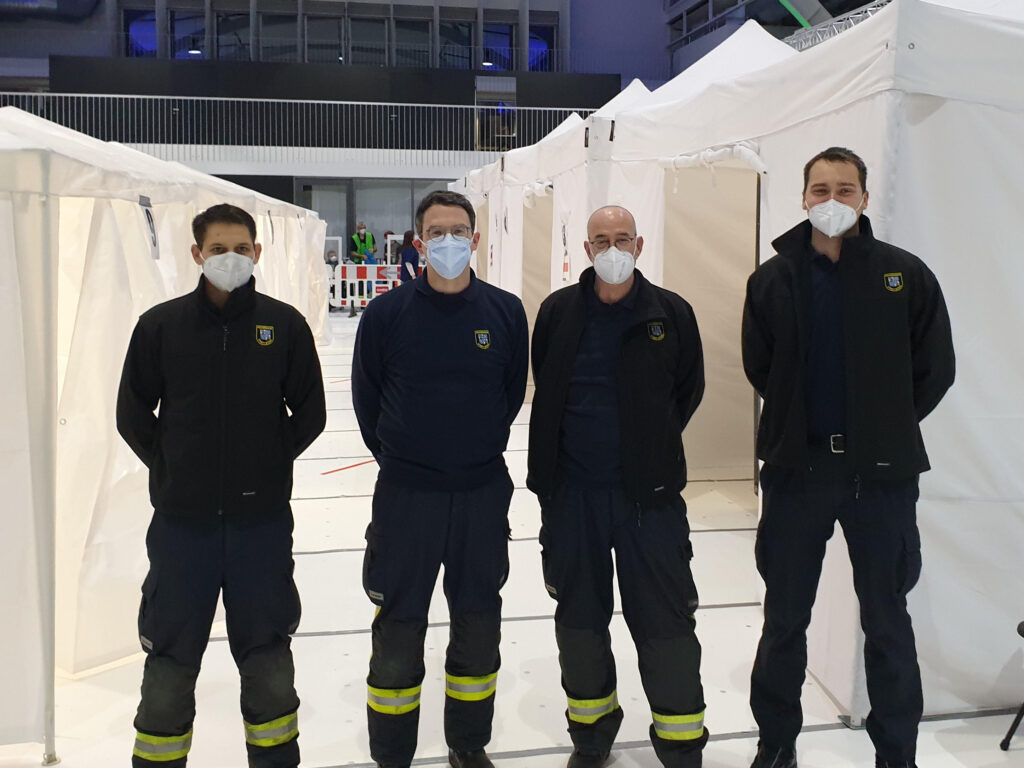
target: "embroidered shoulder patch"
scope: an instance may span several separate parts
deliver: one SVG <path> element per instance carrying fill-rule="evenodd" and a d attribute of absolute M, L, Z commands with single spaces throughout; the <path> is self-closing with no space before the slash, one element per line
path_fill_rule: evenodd
<path fill-rule="evenodd" d="M 270 326 L 256 325 L 256 339 L 258 344 L 262 346 L 269 346 L 273 344 L 274 340 L 274 327 Z"/>
<path fill-rule="evenodd" d="M 475 342 L 477 347 L 484 350 L 489 349 L 491 340 L 490 339 L 490 334 L 489 330 L 477 330 L 474 335 L 475 337 Z"/>
<path fill-rule="evenodd" d="M 887 290 L 891 292 L 898 292 L 902 290 L 904 286 L 904 284 L 902 272 L 895 272 L 893 273 L 886 273 L 884 276 L 884 283 Z"/>
<path fill-rule="evenodd" d="M 663 322 L 657 321 L 647 323 L 647 326 L 649 338 L 654 341 L 662 341 L 665 337 L 665 327 Z"/>

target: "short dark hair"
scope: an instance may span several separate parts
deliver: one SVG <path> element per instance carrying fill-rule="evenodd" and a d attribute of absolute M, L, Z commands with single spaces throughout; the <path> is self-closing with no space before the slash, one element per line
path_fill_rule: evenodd
<path fill-rule="evenodd" d="M 252 216 L 246 211 L 234 205 L 223 203 L 211 207 L 196 216 L 192 222 L 192 229 L 196 244 L 202 248 L 207 229 L 211 224 L 220 223 L 240 224 L 247 228 L 255 244 L 256 237 L 256 224 Z"/>
<path fill-rule="evenodd" d="M 475 232 L 476 215 L 473 207 L 468 198 L 459 193 L 445 190 L 438 190 L 430 193 L 422 199 L 416 209 L 415 218 L 416 231 L 421 235 L 424 215 L 429 208 L 435 206 L 461 207 L 467 212 L 471 229 Z"/>
<path fill-rule="evenodd" d="M 804 167 L 803 173 L 804 191 L 806 192 L 810 171 L 813 165 L 821 160 L 835 163 L 842 162 L 853 164 L 857 169 L 860 183 L 863 191 L 866 191 L 867 168 L 862 158 L 851 150 L 841 147 L 831 147 L 819 153 L 809 160 Z"/>

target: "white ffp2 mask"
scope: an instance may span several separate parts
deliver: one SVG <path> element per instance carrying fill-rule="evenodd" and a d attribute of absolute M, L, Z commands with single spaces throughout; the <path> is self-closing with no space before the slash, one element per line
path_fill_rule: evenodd
<path fill-rule="evenodd" d="M 247 283 L 253 273 L 254 263 L 252 259 L 244 255 L 233 252 L 227 252 L 203 258 L 203 273 L 207 280 L 217 288 L 223 291 L 230 292 Z"/>
<path fill-rule="evenodd" d="M 849 230 L 856 224 L 860 211 L 861 205 L 856 209 L 830 198 L 829 200 L 811 207 L 808 211 L 808 217 L 812 226 L 830 238 L 838 237 Z"/>
<path fill-rule="evenodd" d="M 620 250 L 613 245 L 594 256 L 594 270 L 604 283 L 616 285 L 624 283 L 634 270 L 635 258 L 632 254 Z"/>

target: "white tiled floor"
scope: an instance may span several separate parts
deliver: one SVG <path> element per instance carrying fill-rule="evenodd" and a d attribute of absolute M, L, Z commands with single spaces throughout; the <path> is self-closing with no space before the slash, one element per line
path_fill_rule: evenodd
<path fill-rule="evenodd" d="M 331 316 L 336 342 L 321 353 L 329 406 L 328 429 L 295 466 L 296 578 L 303 599 L 303 620 L 293 645 L 300 693 L 303 765 L 315 768 L 369 765 L 365 725 L 365 680 L 372 610 L 361 589 L 360 568 L 376 468 L 372 463 L 332 472 L 371 460 L 359 436 L 351 406 L 349 381 L 355 320 Z M 749 671 L 760 629 L 759 585 L 752 554 L 756 504 L 750 481 L 692 483 L 686 492 L 695 553 L 693 568 L 704 608 L 698 615 L 698 629 L 704 650 L 702 670 L 712 739 L 703 763 L 710 768 L 749 766 L 756 742 L 747 702 Z M 517 487 L 512 503 L 511 577 L 505 588 L 501 670 L 491 754 L 499 768 L 561 768 L 569 750 L 551 618 L 553 606 L 542 585 L 538 544 L 539 507 L 524 485 L 529 404 L 513 426 L 507 459 Z M 128 764 L 142 663 L 141 654 L 113 668 L 57 684 L 58 751 L 66 767 L 101 768 Z M 219 623 L 215 628 L 197 689 L 198 713 L 190 765 L 202 768 L 232 768 L 246 764 L 238 705 L 238 679 Z M 923 723 L 917 762 L 924 768 L 1024 768 L 1024 732 L 1006 754 L 997 748 L 1011 718 L 990 716 Z M 801 767 L 834 768 L 872 767 L 874 754 L 866 734 L 840 727 L 834 705 L 812 681 L 804 689 L 805 730 L 799 741 Z M 620 615 L 616 615 L 611 628 L 619 671 L 619 694 L 626 715 L 610 765 L 619 768 L 654 768 L 658 763 L 647 740 L 648 713 L 636 669 L 636 654 Z M 446 765 L 441 719 L 443 696 L 443 653 L 447 636 L 445 603 L 435 595 L 427 638 L 427 665 L 417 765 Z M 24 768 L 40 763 L 38 746 L 0 747 L 0 766 Z"/>

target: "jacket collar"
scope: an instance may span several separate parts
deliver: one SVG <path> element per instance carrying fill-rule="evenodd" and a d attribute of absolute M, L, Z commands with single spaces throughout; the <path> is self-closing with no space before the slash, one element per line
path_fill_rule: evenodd
<path fill-rule="evenodd" d="M 420 276 L 413 282 L 417 290 L 422 294 L 431 298 L 438 297 L 446 298 L 449 297 L 459 297 L 468 302 L 474 302 L 480 291 L 478 279 L 472 269 L 470 271 L 470 282 L 466 289 L 456 294 L 442 294 L 433 289 L 429 284 L 427 277 L 427 273 L 428 265 Z"/>
<path fill-rule="evenodd" d="M 194 292 L 197 304 L 221 319 L 233 319 L 253 306 L 255 299 L 255 277 L 250 277 L 248 282 L 231 292 L 225 305 L 221 308 L 216 307 L 209 299 L 206 294 L 206 276 L 201 274 L 197 287 Z"/>
<path fill-rule="evenodd" d="M 625 305 L 641 318 L 648 320 L 660 318 L 664 318 L 665 312 L 657 301 L 653 286 L 643 275 L 639 269 L 634 269 L 634 278 L 636 282 L 635 293 L 631 292 L 623 301 L 632 300 L 633 306 Z M 584 302 L 588 291 L 593 294 L 596 274 L 592 266 L 582 272 L 579 279 L 580 297 Z"/>
<path fill-rule="evenodd" d="M 809 220 L 804 220 L 771 242 L 776 253 L 783 256 L 793 256 L 809 252 L 811 248 L 811 233 L 812 227 Z M 859 233 L 855 236 L 843 239 L 843 250 L 871 250 L 875 240 L 871 223 L 867 215 L 861 214 L 859 221 Z"/>

